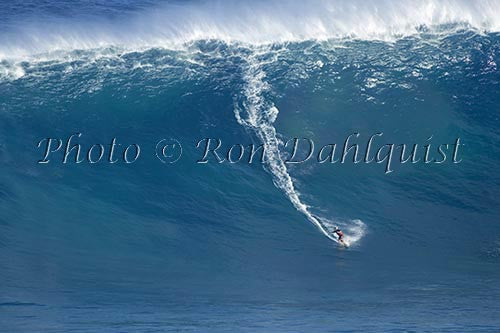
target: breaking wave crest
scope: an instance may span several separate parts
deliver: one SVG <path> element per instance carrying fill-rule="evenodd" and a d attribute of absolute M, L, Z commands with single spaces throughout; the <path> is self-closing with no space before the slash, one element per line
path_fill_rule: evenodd
<path fill-rule="evenodd" d="M 153 8 L 140 10 L 118 18 L 108 19 L 97 16 L 93 17 L 43 18 L 24 17 L 0 30 L 0 59 L 24 58 L 39 54 L 61 51 L 83 50 L 113 47 L 128 50 L 137 50 L 154 47 L 175 48 L 196 40 L 216 40 L 254 44 L 263 44 L 310 40 L 325 40 L 337 38 L 352 38 L 372 40 L 390 40 L 432 29 L 436 31 L 468 28 L 480 31 L 497 32 L 500 27 L 500 0 L 471 1 L 461 0 L 405 0 L 397 1 L 355 0 L 351 1 L 329 0 L 312 0 L 305 3 L 290 0 L 276 1 L 264 1 L 258 0 L 250 2 L 220 0 L 216 1 L 201 1 L 179 4 L 168 4 Z"/>

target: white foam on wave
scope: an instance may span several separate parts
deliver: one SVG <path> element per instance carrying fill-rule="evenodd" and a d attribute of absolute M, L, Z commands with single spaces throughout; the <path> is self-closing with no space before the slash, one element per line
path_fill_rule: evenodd
<path fill-rule="evenodd" d="M 24 76 L 25 75 L 25 71 L 22 66 L 18 63 L 0 62 L 0 79 L 3 79 L 16 80 Z"/>
<path fill-rule="evenodd" d="M 274 123 L 277 118 L 279 111 L 275 105 L 263 96 L 270 88 L 265 79 L 266 75 L 263 67 L 269 62 L 276 61 L 275 57 L 269 60 L 260 60 L 259 57 L 263 54 L 269 55 L 271 51 L 267 50 L 263 52 L 255 52 L 244 58 L 247 62 L 244 78 L 246 83 L 243 92 L 245 99 L 242 103 L 242 108 L 236 103 L 234 111 L 238 123 L 251 130 L 264 145 L 264 157 L 267 168 L 272 175 L 275 186 L 283 191 L 295 208 L 300 212 L 328 238 L 338 243 L 337 237 L 333 233 L 334 227 L 340 226 L 345 232 L 345 240 L 351 245 L 359 241 L 365 233 L 365 225 L 360 219 L 348 222 L 335 221 L 313 214 L 309 206 L 302 201 L 293 181 L 281 156 L 280 149 L 281 142 L 278 138 Z"/>
<path fill-rule="evenodd" d="M 61 50 L 82 50 L 114 47 L 136 50 L 153 47 L 176 48 L 193 41 L 214 39 L 229 42 L 239 42 L 251 44 L 264 44 L 308 40 L 322 40 L 348 37 L 371 40 L 388 40 L 417 33 L 423 26 L 430 27 L 451 24 L 462 24 L 480 31 L 498 32 L 500 28 L 500 0 L 349 0 L 311 0 L 302 2 L 291 0 L 263 0 L 245 1 L 214 0 L 210 1 L 195 1 L 179 4 L 168 4 L 115 19 L 73 17 L 65 19 L 39 19 L 27 18 L 18 22 L 17 26 L 0 35 L 0 59 L 19 58 Z"/>

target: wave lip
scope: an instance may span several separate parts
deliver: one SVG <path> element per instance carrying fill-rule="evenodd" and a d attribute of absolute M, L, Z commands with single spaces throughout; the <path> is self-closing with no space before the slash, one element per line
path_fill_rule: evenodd
<path fill-rule="evenodd" d="M 348 2 L 339 0 L 312 0 L 302 4 L 291 0 L 254 1 L 250 3 L 220 0 L 207 2 L 194 2 L 183 4 L 169 4 L 133 13 L 117 19 L 107 20 L 98 16 L 66 19 L 27 20 L 0 34 L 0 60 L 25 58 L 34 55 L 63 50 L 67 51 L 117 47 L 133 50 L 152 47 L 177 48 L 187 43 L 199 40 L 217 40 L 259 45 L 310 40 L 325 40 L 339 38 L 351 38 L 371 40 L 390 40 L 419 33 L 423 27 L 435 27 L 453 25 L 457 28 L 468 28 L 484 32 L 498 32 L 500 28 L 500 0 L 469 1 L 463 0 L 402 0 L 398 1 L 380 0 L 353 0 Z"/>

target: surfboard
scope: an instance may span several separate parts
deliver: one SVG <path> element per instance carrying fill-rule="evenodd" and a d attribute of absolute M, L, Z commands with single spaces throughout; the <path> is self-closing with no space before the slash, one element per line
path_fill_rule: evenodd
<path fill-rule="evenodd" d="M 347 241 L 343 240 L 345 241 L 339 241 L 337 242 L 341 245 L 340 246 L 346 247 L 344 248 L 349 248 L 350 246 L 350 245 Z"/>

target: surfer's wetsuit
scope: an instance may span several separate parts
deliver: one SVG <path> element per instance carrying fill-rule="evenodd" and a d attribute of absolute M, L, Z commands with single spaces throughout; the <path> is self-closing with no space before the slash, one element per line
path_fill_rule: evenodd
<path fill-rule="evenodd" d="M 339 239 L 339 241 L 343 241 L 344 234 L 343 233 L 340 229 L 337 230 L 333 233 L 336 233 L 338 235 Z"/>

